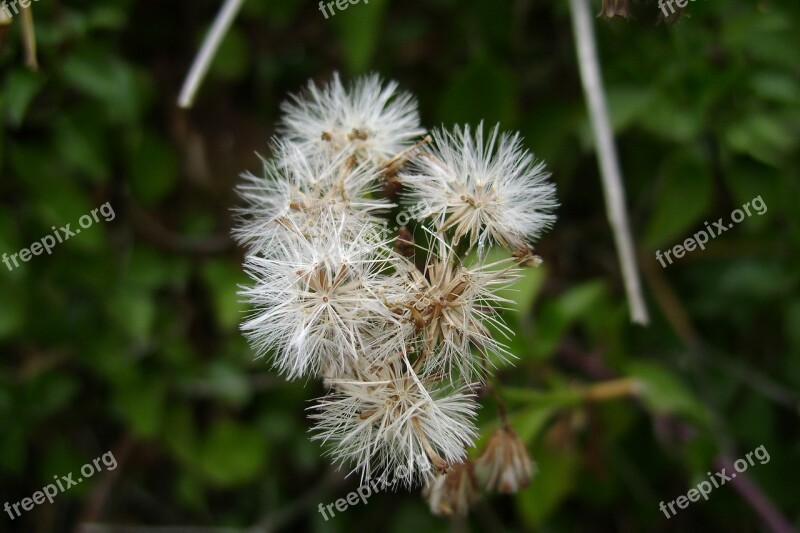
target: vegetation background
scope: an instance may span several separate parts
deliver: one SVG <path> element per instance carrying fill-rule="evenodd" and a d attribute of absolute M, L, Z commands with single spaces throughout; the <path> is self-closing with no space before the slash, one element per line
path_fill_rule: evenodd
<path fill-rule="evenodd" d="M 654 1 L 631 3 L 632 17 L 594 20 L 652 323 L 650 327 L 630 325 L 579 80 L 567 1 L 532 0 L 362 1 L 326 20 L 312 0 L 247 1 L 191 111 L 176 108 L 178 89 L 220 1 L 40 0 L 33 6 L 40 61 L 38 73 L 23 66 L 19 21 L 14 19 L 0 57 L 0 251 L 11 254 L 109 201 L 116 215 L 12 271 L 0 266 L 0 503 L 17 501 L 111 449 L 120 464 L 12 521 L 2 513 L 0 531 L 70 531 L 78 524 L 353 531 L 468 530 L 767 531 L 765 509 L 800 527 L 800 151 L 800 4 L 787 0 L 709 0 L 690 2 L 678 20 L 665 24 Z M 237 328 L 246 310 L 238 300 L 242 255 L 229 236 L 238 173 L 258 170 L 283 99 L 311 78 L 324 82 L 337 69 L 346 77 L 375 70 L 418 96 L 424 125 L 491 122 L 522 131 L 528 145 L 552 170 L 560 201 L 559 222 L 537 247 L 546 264 L 521 282 L 513 323 L 517 366 L 500 371 L 495 380 L 540 472 L 518 496 L 485 498 L 466 520 L 432 517 L 418 492 L 380 494 L 325 523 L 316 510 L 355 489 L 358 481 L 332 470 L 317 444 L 309 442 L 304 410 L 323 390 L 319 383 L 287 383 L 253 355 Z M 750 488 L 727 485 L 667 521 L 657 504 L 674 499 L 718 469 L 716 457 L 740 458 L 762 444 L 772 459 L 747 470 Z M 759 195 L 769 207 L 663 270 L 654 256 Z M 597 383 L 630 378 L 646 383 L 641 396 L 595 397 Z M 487 397 L 479 419 L 485 429 L 497 422 L 496 408 Z M 761 492 L 768 507 L 746 498 Z"/>

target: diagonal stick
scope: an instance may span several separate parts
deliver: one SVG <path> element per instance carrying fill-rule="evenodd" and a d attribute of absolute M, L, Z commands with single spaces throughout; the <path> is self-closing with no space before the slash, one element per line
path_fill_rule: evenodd
<path fill-rule="evenodd" d="M 633 322 L 645 325 L 649 324 L 649 315 L 643 298 L 639 274 L 625 204 L 625 193 L 606 101 L 600 70 L 595 36 L 588 5 L 588 0 L 569 0 L 581 79 L 587 101 L 599 161 L 607 214 L 612 230 L 621 265 L 624 284 Z"/>
<path fill-rule="evenodd" d="M 202 46 L 192 65 L 182 88 L 177 104 L 182 108 L 190 108 L 193 104 L 196 93 L 210 66 L 223 38 L 227 32 L 245 0 L 225 0 L 224 4 L 217 15 L 211 28 L 206 36 Z"/>

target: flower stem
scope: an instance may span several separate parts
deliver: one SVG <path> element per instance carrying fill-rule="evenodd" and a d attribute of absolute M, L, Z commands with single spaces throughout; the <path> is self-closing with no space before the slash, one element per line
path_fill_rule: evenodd
<path fill-rule="evenodd" d="M 193 104 L 196 93 L 209 69 L 223 38 L 227 32 L 245 0 L 226 0 L 223 5 L 205 39 L 184 83 L 179 97 L 178 104 L 181 108 L 190 108 Z"/>
<path fill-rule="evenodd" d="M 632 321 L 644 325 L 649 324 L 649 317 L 642 293 L 641 285 L 625 203 L 625 193 L 603 86 L 594 31 L 589 10 L 588 0 L 570 0 L 570 4 L 581 80 L 589 109 L 590 121 L 593 130 L 599 162 L 607 212 L 621 264 L 623 279 L 631 312 Z"/>

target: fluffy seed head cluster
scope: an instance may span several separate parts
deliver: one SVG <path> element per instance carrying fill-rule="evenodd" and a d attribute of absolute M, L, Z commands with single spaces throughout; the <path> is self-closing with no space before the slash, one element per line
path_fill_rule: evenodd
<path fill-rule="evenodd" d="M 283 117 L 260 176 L 246 174 L 239 191 L 244 201 L 234 235 L 247 251 L 245 269 L 253 281 L 240 292 L 253 308 L 241 327 L 258 354 L 267 355 L 276 369 L 288 378 L 321 378 L 329 391 L 310 408 L 315 440 L 323 442 L 334 462 L 361 473 L 363 479 L 386 473 L 410 485 L 432 482 L 466 462 L 466 451 L 476 436 L 474 418 L 477 405 L 474 392 L 497 362 L 512 358 L 502 343 L 510 334 L 499 313 L 508 302 L 497 292 L 515 282 L 520 268 L 538 263 L 531 244 L 554 220 L 555 192 L 543 167 L 523 147 L 518 135 L 501 135 L 495 127 L 485 138 L 482 124 L 474 133 L 467 127 L 423 137 L 414 99 L 373 74 L 345 87 L 337 75 L 325 86 L 310 85 L 283 105 Z M 471 499 L 472 466 L 468 473 L 441 486 L 457 486 L 460 497 L 442 508 L 459 507 Z M 409 215 L 409 227 L 389 229 L 387 217 L 399 208 Z M 505 247 L 511 257 L 489 262 L 486 249 L 495 244 Z M 400 193 L 391 198 L 387 182 L 399 187 Z"/>
<path fill-rule="evenodd" d="M 417 204 L 417 210 L 422 217 L 431 216 L 440 231 L 453 230 L 453 239 L 457 242 L 466 237 L 470 246 L 478 245 L 482 248 L 493 241 L 498 243 L 513 253 L 522 255 L 528 252 L 528 242 L 537 237 L 555 221 L 552 212 L 556 205 L 555 189 L 547 180 L 549 174 L 545 172 L 543 163 L 535 161 L 532 155 L 523 148 L 519 135 L 499 134 L 499 127 L 493 128 L 485 140 L 482 123 L 473 134 L 469 126 L 451 132 L 439 130 L 433 131 L 434 147 L 422 157 L 416 158 L 412 167 L 400 177 L 409 187 L 408 199 Z"/>

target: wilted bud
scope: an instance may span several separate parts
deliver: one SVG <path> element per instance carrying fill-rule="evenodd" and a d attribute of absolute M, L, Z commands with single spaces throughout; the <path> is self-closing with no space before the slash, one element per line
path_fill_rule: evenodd
<path fill-rule="evenodd" d="M 629 9 L 629 0 L 603 0 L 601 11 L 598 15 L 600 17 L 612 18 L 615 16 L 621 16 L 625 18 L 629 18 L 631 17 Z"/>
<path fill-rule="evenodd" d="M 518 247 L 512 252 L 512 256 L 520 267 L 539 267 L 542 263 L 542 259 L 533 253 L 533 249 L 526 243 Z"/>
<path fill-rule="evenodd" d="M 474 464 L 468 459 L 463 463 L 452 465 L 446 473 L 438 474 L 428 484 L 423 493 L 431 511 L 434 515 L 441 516 L 466 515 L 471 507 L 477 500 L 479 496 L 474 470 Z"/>
<path fill-rule="evenodd" d="M 476 462 L 476 472 L 482 486 L 488 491 L 495 491 L 508 494 L 513 494 L 528 485 L 534 472 L 534 466 L 529 456 L 524 443 L 515 431 L 509 425 L 504 425 L 494 432 L 481 456 Z"/>

